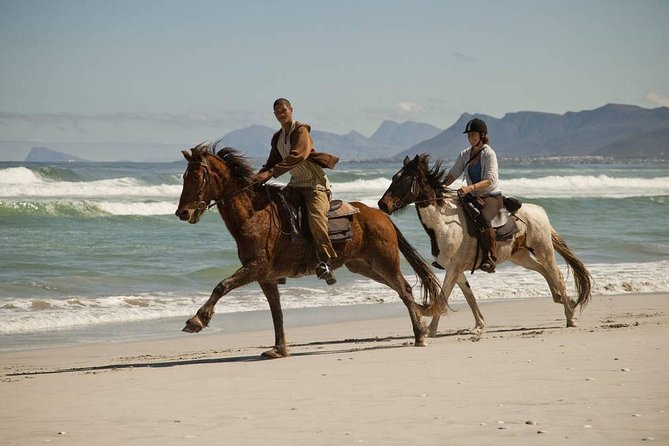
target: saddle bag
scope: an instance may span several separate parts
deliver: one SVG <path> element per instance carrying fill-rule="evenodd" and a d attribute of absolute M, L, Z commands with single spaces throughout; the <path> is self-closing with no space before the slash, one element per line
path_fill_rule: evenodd
<path fill-rule="evenodd" d="M 332 200 L 330 203 L 330 208 L 327 214 L 328 222 L 328 235 L 332 243 L 349 241 L 352 237 L 352 230 L 350 225 L 353 215 L 360 211 L 348 203 L 341 200 Z M 302 205 L 286 198 L 283 194 L 279 194 L 280 210 L 283 220 L 287 222 L 288 232 L 292 237 L 295 242 L 302 242 L 311 238 L 308 227 L 308 219 L 306 214 Z"/>
<path fill-rule="evenodd" d="M 466 196 L 458 195 L 459 201 L 465 212 L 468 218 L 468 221 L 473 225 L 468 225 L 468 231 L 471 236 L 476 236 L 481 229 L 485 226 L 482 218 L 481 213 L 475 201 L 475 197 L 470 194 L 464 195 Z"/>
<path fill-rule="evenodd" d="M 501 241 L 510 240 L 517 231 L 517 227 L 514 218 L 509 218 L 523 205 L 520 201 L 512 197 L 503 197 L 503 207 L 491 223 L 495 230 L 496 240 Z M 481 204 L 478 199 L 470 194 L 463 196 L 459 196 L 460 203 L 464 210 L 467 218 L 467 231 L 470 236 L 478 238 L 485 225 L 479 207 Z"/>
<path fill-rule="evenodd" d="M 511 197 L 503 196 L 503 205 L 510 213 L 515 214 L 522 206 L 522 202 L 514 197 Z"/>
<path fill-rule="evenodd" d="M 328 219 L 328 235 L 332 243 L 343 242 L 352 239 L 352 230 L 350 224 L 352 219 L 352 215 L 360 211 L 342 200 L 332 200 L 330 203 L 330 209 L 327 215 Z"/>

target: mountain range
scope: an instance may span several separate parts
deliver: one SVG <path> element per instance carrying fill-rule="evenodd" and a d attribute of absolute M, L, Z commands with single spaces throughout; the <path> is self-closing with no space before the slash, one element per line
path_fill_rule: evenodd
<path fill-rule="evenodd" d="M 444 130 L 429 124 L 410 121 L 402 122 L 384 121 L 370 138 L 354 131 L 342 135 L 315 129 L 311 133 L 316 149 L 334 154 L 345 160 L 399 159 L 421 153 L 430 153 L 434 158 L 453 159 L 467 146 L 467 140 L 462 133 L 468 120 L 478 117 L 486 121 L 492 146 L 500 158 L 556 156 L 598 156 L 622 159 L 627 158 L 669 159 L 669 107 L 649 109 L 631 105 L 608 104 L 596 109 L 560 114 L 527 111 L 508 113 L 501 118 L 465 113 L 452 125 Z M 269 141 L 276 130 L 259 124 L 226 133 L 217 147 L 230 146 L 235 147 L 250 157 L 264 159 L 269 154 Z M 33 147 L 25 161 L 43 161 L 64 162 L 82 159 L 63 152 L 56 152 L 43 147 Z M 160 150 L 160 156 L 165 157 L 165 150 L 177 150 L 171 147 L 162 146 L 141 151 L 145 162 L 153 151 Z"/>
<path fill-rule="evenodd" d="M 433 137 L 443 130 L 429 124 L 409 121 L 401 123 L 385 120 L 371 137 L 366 137 L 355 130 L 343 135 L 315 129 L 311 131 L 312 139 L 317 150 L 332 153 L 346 160 L 363 160 L 387 158 L 391 155 L 411 147 L 420 142 Z M 235 147 L 246 153 L 249 157 L 264 158 L 269 154 L 269 144 L 272 136 L 277 129 L 258 125 L 254 125 L 249 127 L 232 131 L 223 136 L 219 146 L 230 146 Z"/>
<path fill-rule="evenodd" d="M 454 159 L 468 144 L 462 132 L 468 120 L 478 117 L 486 121 L 492 146 L 499 157 L 566 156 L 600 156 L 618 158 L 669 158 L 669 107 L 650 109 L 630 105 L 608 104 L 597 109 L 561 114 L 526 112 L 509 113 L 500 119 L 484 115 L 463 114 L 453 125 L 434 137 L 421 142 L 407 150 L 397 154 L 395 158 L 430 152 L 435 158 Z"/>

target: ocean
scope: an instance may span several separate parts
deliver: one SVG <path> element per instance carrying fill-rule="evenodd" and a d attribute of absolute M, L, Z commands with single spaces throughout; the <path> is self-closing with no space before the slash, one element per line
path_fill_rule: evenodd
<path fill-rule="evenodd" d="M 183 324 L 206 300 L 215 285 L 240 267 L 235 244 L 214 208 L 196 226 L 179 221 L 175 216 L 185 163 L 70 163 L 64 164 L 0 162 L 0 351 L 51 346 L 177 336 Z M 500 160 L 501 188 L 505 194 L 545 207 L 552 224 L 594 275 L 594 296 L 624 293 L 669 292 L 669 163 L 593 163 L 553 159 L 527 162 Z M 290 280 L 279 288 L 284 309 L 400 302 L 395 292 L 377 283 L 339 268 L 337 285 L 330 287 L 312 277 Z M 329 175 L 334 197 L 375 206 L 401 162 L 341 162 Z M 468 277 L 478 300 L 526 298 L 551 299 L 548 287 L 541 276 L 508 263 L 500 266 L 494 276 L 478 272 Z M 232 291 L 220 301 L 208 332 L 229 329 L 220 313 L 264 312 L 268 327 L 272 327 L 266 301 L 257 284 Z M 431 262 L 429 243 L 413 208 L 392 218 L 408 240 Z M 407 263 L 402 266 L 411 284 L 416 282 Z M 456 288 L 450 302 L 465 300 Z M 573 281 L 568 276 L 568 288 L 574 296 Z M 562 310 L 547 306 L 560 318 Z M 398 317 L 407 313 L 398 306 Z"/>

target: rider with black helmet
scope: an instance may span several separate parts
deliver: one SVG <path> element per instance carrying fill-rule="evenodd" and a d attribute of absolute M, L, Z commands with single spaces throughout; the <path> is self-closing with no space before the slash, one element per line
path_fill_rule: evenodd
<path fill-rule="evenodd" d="M 496 256 L 496 241 L 495 230 L 491 227 L 491 222 L 502 207 L 503 198 L 499 188 L 497 156 L 489 144 L 488 131 L 486 123 L 482 119 L 474 118 L 467 123 L 464 131 L 471 146 L 461 152 L 445 179 L 443 186 L 446 187 L 452 183 L 464 172 L 467 185 L 462 186 L 458 191 L 461 195 L 471 194 L 475 199 L 480 209 L 483 226 L 481 233 L 481 240 L 483 251 L 483 257 L 480 267 L 483 271 L 491 273 L 495 272 Z"/>

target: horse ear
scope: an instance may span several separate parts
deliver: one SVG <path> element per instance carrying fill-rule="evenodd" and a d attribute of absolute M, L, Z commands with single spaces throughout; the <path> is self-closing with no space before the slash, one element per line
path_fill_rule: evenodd
<path fill-rule="evenodd" d="M 403 162 L 403 165 L 406 166 L 410 162 L 410 158 L 407 156 L 405 156 L 405 158 Z"/>
<path fill-rule="evenodd" d="M 208 145 L 208 143 L 207 142 L 203 142 L 199 144 L 194 148 L 193 149 L 193 153 L 197 152 L 201 152 L 207 149 Z"/>
<path fill-rule="evenodd" d="M 423 153 L 425 154 L 420 155 L 419 159 L 419 163 L 425 163 L 427 166 L 429 159 L 430 155 L 427 153 Z"/>
<path fill-rule="evenodd" d="M 192 161 L 192 155 L 186 150 L 182 150 L 181 152 L 186 160 L 190 162 Z"/>

